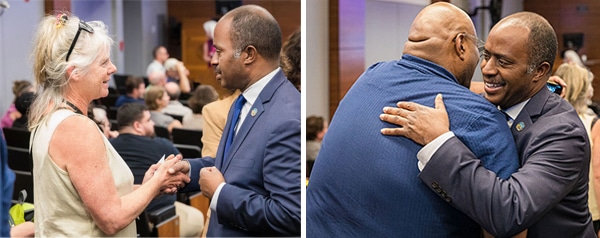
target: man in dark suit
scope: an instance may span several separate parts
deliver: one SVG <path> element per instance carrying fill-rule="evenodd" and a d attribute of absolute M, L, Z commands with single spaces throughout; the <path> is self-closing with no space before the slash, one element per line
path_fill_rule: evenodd
<path fill-rule="evenodd" d="M 534 13 L 521 12 L 506 17 L 491 29 L 485 47 L 484 58 L 481 64 L 485 87 L 485 98 L 506 112 L 518 150 L 522 167 L 508 179 L 501 179 L 480 165 L 480 161 L 460 139 L 453 136 L 447 126 L 440 126 L 448 120 L 442 100 L 437 100 L 435 109 L 408 102 L 399 102 L 398 108 L 385 110 L 387 115 L 381 117 L 385 121 L 392 122 L 405 127 L 383 129 L 382 133 L 389 135 L 404 135 L 425 146 L 421 152 L 434 154 L 419 158 L 425 165 L 418 177 L 433 189 L 445 190 L 451 204 L 475 220 L 494 236 L 509 237 L 527 228 L 527 237 L 595 237 L 587 204 L 590 147 L 585 129 L 573 108 L 558 96 L 548 91 L 545 85 L 550 75 L 557 49 L 557 40 L 552 26 L 542 17 Z M 437 150 L 431 147 L 441 146 Z"/>
<path fill-rule="evenodd" d="M 403 137 L 384 137 L 378 132 L 385 124 L 377 120 L 382 111 L 378 106 L 393 106 L 399 100 L 413 100 L 431 104 L 438 93 L 443 92 L 447 100 L 452 102 L 451 115 L 452 128 L 459 128 L 457 134 L 477 148 L 475 153 L 485 158 L 482 164 L 506 178 L 519 167 L 514 143 L 497 143 L 511 139 L 510 131 L 502 122 L 505 118 L 496 108 L 482 97 L 471 92 L 468 87 L 479 59 L 478 42 L 472 21 L 464 11 L 449 3 L 439 2 L 424 8 L 413 21 L 401 59 L 374 64 L 361 75 L 340 103 L 324 138 L 313 168 L 307 190 L 306 207 L 306 237 L 481 237 L 481 227 L 471 219 L 442 200 L 423 183 L 416 178 L 419 171 L 416 156 L 421 146 Z M 474 132 L 471 128 L 479 128 L 484 131 Z"/>
<path fill-rule="evenodd" d="M 301 103 L 299 91 L 287 80 L 279 66 L 279 55 L 281 47 L 281 32 L 278 24 L 272 15 L 263 8 L 255 5 L 245 5 L 230 11 L 218 21 L 214 34 L 214 45 L 217 50 L 211 61 L 221 85 L 228 89 L 239 89 L 242 93 L 231 108 L 215 159 L 207 158 L 189 160 L 189 165 L 184 162 L 176 164 L 171 172 L 190 172 L 191 182 L 184 191 L 199 190 L 211 199 L 211 213 L 207 236 L 300 236 L 301 169 L 300 148 L 301 125 L 300 118 Z M 236 115 L 237 104 L 241 109 L 240 116 Z M 233 137 L 232 142 L 228 142 L 229 137 Z M 237 127 L 235 122 L 239 116 Z"/>

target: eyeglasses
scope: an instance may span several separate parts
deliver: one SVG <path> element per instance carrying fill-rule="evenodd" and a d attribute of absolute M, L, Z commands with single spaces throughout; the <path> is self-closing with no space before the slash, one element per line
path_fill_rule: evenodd
<path fill-rule="evenodd" d="M 474 41 L 478 50 L 480 58 L 483 56 L 483 53 L 485 49 L 485 42 L 477 38 L 477 36 L 471 34 L 465 33 L 460 33 L 453 39 L 455 39 L 461 34 L 469 38 Z"/>
<path fill-rule="evenodd" d="M 71 44 L 66 56 L 66 61 L 68 61 L 69 57 L 71 54 L 77 41 L 81 31 L 83 30 L 91 34 L 95 33 L 94 32 L 94 29 L 85 22 L 82 20 L 80 20 L 78 30 Z"/>

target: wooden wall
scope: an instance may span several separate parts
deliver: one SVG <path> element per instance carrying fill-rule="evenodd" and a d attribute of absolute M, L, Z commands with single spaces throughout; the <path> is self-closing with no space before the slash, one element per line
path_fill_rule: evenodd
<path fill-rule="evenodd" d="M 329 102 L 329 114 L 332 118 L 339 102 L 364 70 L 365 44 L 365 0 L 329 0 L 329 20 L 330 24 L 329 33 Z"/>
<path fill-rule="evenodd" d="M 190 79 L 193 81 L 214 86 L 222 97 L 229 95 L 228 91 L 220 86 L 220 84 L 215 80 L 215 76 L 212 70 L 202 58 L 203 52 L 203 42 L 207 40 L 203 27 L 204 22 L 216 16 L 215 11 L 215 1 L 168 0 L 168 13 L 170 20 L 181 22 L 181 59 L 190 71 Z M 300 29 L 301 21 L 301 0 L 244 0 L 242 4 L 254 4 L 262 6 L 270 12 L 277 20 L 281 28 L 283 41 L 287 40 L 288 36 L 298 29 Z"/>
<path fill-rule="evenodd" d="M 575 1 L 569 0 L 558 0 L 554 1 L 540 0 L 528 0 L 524 2 L 524 9 L 527 11 L 535 12 L 545 17 L 555 29 L 558 39 L 558 48 L 559 54 L 565 49 L 562 35 L 565 33 L 584 33 L 584 42 L 582 47 L 579 51 L 580 55 L 586 54 L 589 61 L 587 65 L 595 75 L 595 79 L 593 83 L 595 94 L 593 98 L 594 101 L 600 101 L 600 47 L 596 44 L 600 42 L 600 31 L 596 30 L 600 22 L 600 1 L 596 0 L 579 0 Z M 558 54 L 555 63 L 555 69 L 563 62 Z"/>

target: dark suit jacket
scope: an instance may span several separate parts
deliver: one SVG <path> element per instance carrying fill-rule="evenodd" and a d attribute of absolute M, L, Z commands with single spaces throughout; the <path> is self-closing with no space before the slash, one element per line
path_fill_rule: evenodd
<path fill-rule="evenodd" d="M 507 180 L 501 180 L 493 173 L 483 168 L 478 160 L 460 140 L 453 138 L 446 142 L 434 155 L 418 177 L 432 188 L 444 190 L 451 199 L 451 204 L 478 222 L 493 235 L 504 237 L 515 234 L 528 228 L 528 237 L 595 237 L 587 205 L 588 177 L 590 154 L 589 142 L 585 129 L 572 106 L 548 90 L 543 89 L 532 97 L 515 120 L 511 129 L 518 149 L 522 167 Z"/>
<path fill-rule="evenodd" d="M 261 92 L 234 138 L 228 156 L 223 160 L 224 137 L 222 137 L 217 153 L 215 165 L 223 174 L 226 182 L 219 195 L 216 212 L 211 215 L 207 236 L 300 236 L 301 173 L 300 144 L 301 126 L 300 119 L 301 101 L 299 92 L 285 77 L 281 70 L 279 71 Z M 190 160 L 192 181 L 185 190 L 198 190 L 198 171 L 205 166 L 210 166 L 210 160 L 205 159 Z M 232 115 L 230 110 L 225 128 L 229 127 Z"/>

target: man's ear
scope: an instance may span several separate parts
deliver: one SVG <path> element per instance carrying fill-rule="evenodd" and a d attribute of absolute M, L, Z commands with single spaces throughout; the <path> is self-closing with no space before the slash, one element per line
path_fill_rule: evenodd
<path fill-rule="evenodd" d="M 257 49 L 252 45 L 249 45 L 242 51 L 247 54 L 246 55 L 244 61 L 245 64 L 249 64 L 255 61 L 258 55 Z"/>
<path fill-rule="evenodd" d="M 135 131 L 139 132 L 142 132 L 143 131 L 143 127 L 139 121 L 135 121 L 132 123 L 132 127 Z"/>
<path fill-rule="evenodd" d="M 466 35 L 464 34 L 458 34 L 455 39 L 454 41 L 454 45 L 455 51 L 457 55 L 461 60 L 465 60 L 466 57 L 465 56 L 466 53 L 465 42 Z"/>
<path fill-rule="evenodd" d="M 547 79 L 547 77 L 545 77 L 549 72 L 550 68 L 550 64 L 547 62 L 543 62 L 535 68 L 535 69 L 532 73 L 534 74 L 533 81 L 534 82 L 538 82 L 536 81 L 542 80 L 545 82 Z"/>

